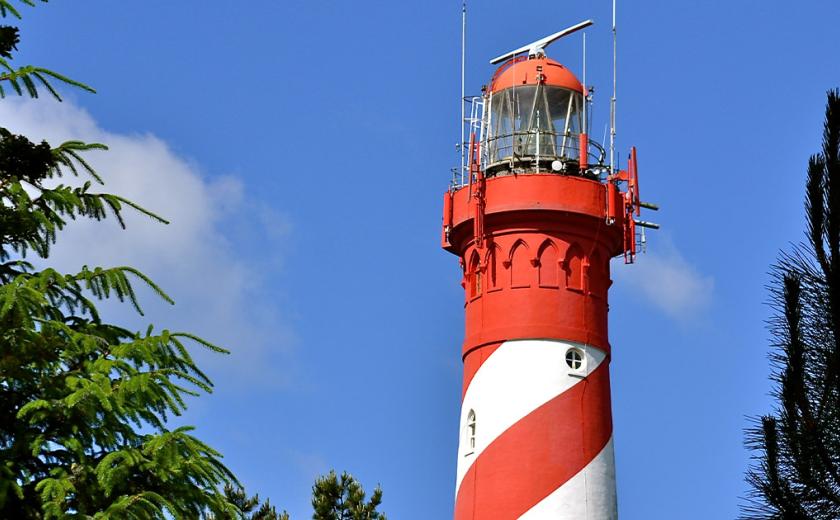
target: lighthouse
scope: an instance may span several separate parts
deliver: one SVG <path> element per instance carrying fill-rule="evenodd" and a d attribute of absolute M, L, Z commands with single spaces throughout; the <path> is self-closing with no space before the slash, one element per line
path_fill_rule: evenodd
<path fill-rule="evenodd" d="M 492 60 L 498 67 L 481 95 L 471 99 L 462 165 L 444 196 L 442 247 L 458 257 L 463 272 L 465 335 L 461 352 L 464 370 L 457 459 L 455 520 L 609 520 L 617 518 L 616 484 L 610 390 L 611 345 L 608 339 L 608 292 L 611 285 L 610 260 L 620 256 L 628 264 L 635 260 L 639 231 L 656 225 L 638 219 L 642 207 L 657 209 L 639 200 L 636 150 L 631 150 L 624 169 L 614 163 L 611 151 L 588 137 L 591 91 L 567 67 L 545 55 L 545 46 L 591 24 L 589 20 Z"/>

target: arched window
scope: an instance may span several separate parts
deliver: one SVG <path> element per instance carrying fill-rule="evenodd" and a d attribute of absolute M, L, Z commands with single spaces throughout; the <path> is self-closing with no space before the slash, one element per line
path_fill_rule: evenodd
<path fill-rule="evenodd" d="M 573 244 L 569 249 L 567 253 L 565 262 L 566 280 L 566 288 L 580 290 L 583 288 L 583 256 L 582 252 L 577 244 Z"/>
<path fill-rule="evenodd" d="M 465 455 L 470 455 L 475 451 L 476 445 L 476 413 L 472 409 L 468 412 L 465 430 L 465 436 L 464 440 L 465 444 Z"/>
<path fill-rule="evenodd" d="M 539 255 L 539 285 L 542 287 L 558 287 L 558 273 L 559 267 L 558 263 L 559 259 L 557 249 L 551 241 L 546 241 L 541 247 Z"/>
<path fill-rule="evenodd" d="M 482 281 L 479 256 L 476 252 L 473 252 L 469 264 L 468 272 L 470 289 L 469 292 L 471 298 L 480 295 L 482 288 Z"/>
<path fill-rule="evenodd" d="M 511 288 L 522 287 L 526 287 L 530 286 L 533 267 L 531 264 L 527 245 L 523 241 L 518 241 L 514 246 L 511 255 L 511 263 L 510 267 L 511 273 Z"/>

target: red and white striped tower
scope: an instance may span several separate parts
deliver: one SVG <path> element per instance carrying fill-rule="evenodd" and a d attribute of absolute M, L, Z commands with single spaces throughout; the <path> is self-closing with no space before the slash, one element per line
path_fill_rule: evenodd
<path fill-rule="evenodd" d="M 636 252 L 636 224 L 649 225 L 633 218 L 639 210 L 638 190 L 634 149 L 625 171 L 611 168 L 606 159 L 607 152 L 585 135 L 586 90 L 568 68 L 547 58 L 539 47 L 503 62 L 481 97 L 473 99 L 473 130 L 467 149 L 468 160 L 463 179 L 457 179 L 444 198 L 443 248 L 459 257 L 464 272 L 466 336 L 463 345 L 464 376 L 457 471 L 455 520 L 608 520 L 617 518 L 609 371 L 611 352 L 607 331 L 608 289 L 611 284 L 609 259 L 622 254 L 631 262 Z"/>

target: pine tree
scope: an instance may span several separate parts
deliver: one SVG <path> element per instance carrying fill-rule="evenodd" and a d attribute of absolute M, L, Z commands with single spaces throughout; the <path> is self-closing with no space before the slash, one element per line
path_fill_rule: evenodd
<path fill-rule="evenodd" d="M 828 93 L 821 153 L 811 156 L 808 166 L 805 206 L 807 221 L 807 242 L 782 255 L 772 270 L 771 301 L 775 311 L 769 325 L 775 343 L 771 359 L 774 365 L 775 395 L 779 405 L 774 414 L 763 416 L 748 432 L 746 444 L 756 452 L 756 462 L 746 475 L 752 491 L 743 519 L 824 520 L 840 518 L 840 93 L 835 90 Z"/>
<path fill-rule="evenodd" d="M 314 509 L 313 520 L 386 520 L 385 515 L 376 511 L 382 500 L 382 490 L 377 486 L 370 501 L 366 502 L 364 489 L 353 477 L 345 472 L 339 478 L 333 470 L 327 475 L 319 477 L 312 488 L 312 504 Z M 261 503 L 258 495 L 249 498 L 244 488 L 227 485 L 224 490 L 229 503 L 237 508 L 236 513 L 212 512 L 205 514 L 203 520 L 291 520 L 287 512 L 278 513 L 268 500 Z"/>
<path fill-rule="evenodd" d="M 222 511 L 212 512 L 204 515 L 204 520 L 289 520 L 289 516 L 287 512 L 278 513 L 275 507 L 270 504 L 270 500 L 261 503 L 259 494 L 249 498 L 244 489 L 240 487 L 235 487 L 229 484 L 224 487 L 224 492 L 228 502 L 237 508 L 237 512 Z"/>
<path fill-rule="evenodd" d="M 328 475 L 318 478 L 313 488 L 313 494 L 312 503 L 314 511 L 313 520 L 386 520 L 386 515 L 377 512 L 377 508 L 382 502 L 382 490 L 377 486 L 369 501 L 365 501 L 365 493 L 360 483 L 353 477 L 344 471 L 340 477 L 332 470 Z"/>
<path fill-rule="evenodd" d="M 194 519 L 207 509 L 237 513 L 220 488 L 237 480 L 222 463 L 219 454 L 192 434 L 192 427 L 167 428 L 167 419 L 186 410 L 185 397 L 211 392 L 211 382 L 190 356 L 194 344 L 220 353 L 225 351 L 189 333 L 148 330 L 137 332 L 103 321 L 96 306 L 109 299 L 129 303 L 142 313 L 132 284 L 145 284 L 170 304 L 170 298 L 148 278 L 132 267 L 87 268 L 68 274 L 49 268 L 37 270 L 26 259 L 30 254 L 47 260 L 51 246 L 70 219 L 114 219 L 124 228 L 123 211 L 137 211 L 161 223 L 165 220 L 119 196 L 94 190 L 103 180 L 83 158 L 85 152 L 107 148 L 102 144 L 67 141 L 55 147 L 0 128 L 0 371 L 0 519 L 101 518 Z M 92 92 L 91 88 L 48 69 L 33 66 L 13 67 L 11 62 L 20 40 L 17 26 L 0 26 L 0 96 L 14 94 L 36 98 L 43 91 L 61 100 L 54 84 L 70 85 Z M 20 5 L 36 6 L 36 0 L 0 0 L 0 17 L 20 17 Z M 58 183 L 66 176 L 87 176 L 88 180 L 76 187 Z"/>

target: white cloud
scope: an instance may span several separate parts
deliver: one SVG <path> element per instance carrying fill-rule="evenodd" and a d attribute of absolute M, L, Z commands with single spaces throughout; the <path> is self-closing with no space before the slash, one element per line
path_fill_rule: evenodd
<path fill-rule="evenodd" d="M 68 102 L 7 100 L 0 104 L 2 125 L 35 141 L 45 139 L 54 145 L 71 138 L 108 144 L 110 151 L 89 153 L 86 157 L 105 180 L 106 185 L 95 189 L 125 196 L 172 222 L 165 226 L 128 211 L 126 232 L 115 222 L 77 221 L 62 232 L 48 264 L 70 273 L 84 265 L 99 266 L 132 265 L 149 275 L 177 301 L 175 308 L 156 301 L 151 293 L 142 293 L 146 318 L 130 318 L 125 306 L 108 310 L 121 324 L 128 320 L 139 328 L 153 322 L 158 327 L 187 330 L 234 350 L 236 363 L 220 356 L 202 356 L 204 362 L 222 366 L 233 375 L 247 373 L 249 385 L 261 380 L 274 384 L 279 379 L 266 360 L 279 353 L 287 352 L 293 340 L 291 332 L 283 324 L 275 298 L 261 288 L 272 272 L 263 257 L 259 262 L 249 260 L 237 252 L 236 237 L 224 232 L 230 222 L 260 229 L 261 245 L 277 272 L 282 245 L 292 228 L 283 214 L 249 197 L 242 182 L 233 176 L 207 177 L 195 163 L 177 155 L 165 142 L 151 134 L 124 135 L 102 130 L 87 112 Z"/>
<path fill-rule="evenodd" d="M 613 269 L 616 277 L 621 279 L 621 284 L 628 285 L 638 294 L 640 294 L 653 305 L 671 317 L 684 321 L 689 320 L 699 315 L 708 308 L 712 301 L 714 290 L 714 280 L 712 276 L 701 273 L 683 257 L 675 247 L 667 240 L 658 241 L 656 249 L 651 248 L 647 253 L 638 255 L 636 264 L 628 268 Z"/>

